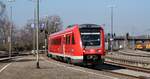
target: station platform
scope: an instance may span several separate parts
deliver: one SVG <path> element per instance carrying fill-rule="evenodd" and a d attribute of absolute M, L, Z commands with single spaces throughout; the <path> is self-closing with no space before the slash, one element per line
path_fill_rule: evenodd
<path fill-rule="evenodd" d="M 57 61 L 46 59 L 42 57 L 40 57 L 40 67 L 38 70 L 36 67 L 36 56 L 32 56 L 32 55 L 30 56 L 26 56 L 18 58 L 17 58 L 14 60 L 10 62 L 11 61 L 7 62 L 0 62 L 0 78 L 3 79 L 115 79 L 115 78 L 110 76 L 99 74 L 93 73 L 95 72 L 90 72 L 86 70 L 81 69 L 73 67 L 68 66 L 61 64 L 57 63 Z"/>

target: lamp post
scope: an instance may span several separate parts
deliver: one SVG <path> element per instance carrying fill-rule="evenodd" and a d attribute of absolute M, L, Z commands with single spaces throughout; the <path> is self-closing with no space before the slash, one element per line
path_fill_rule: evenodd
<path fill-rule="evenodd" d="M 109 8 L 111 8 L 111 36 L 113 39 L 113 9 L 114 7 L 113 6 Z"/>
<path fill-rule="evenodd" d="M 36 0 L 36 4 L 37 8 L 36 13 L 37 18 L 36 23 L 36 40 L 37 38 L 36 42 L 37 44 L 36 43 L 37 47 L 36 45 L 37 51 L 36 49 L 37 58 L 36 63 L 37 61 L 37 68 L 40 68 L 39 63 L 39 38 L 38 40 L 39 36 L 39 0 Z"/>
<path fill-rule="evenodd" d="M 9 46 L 9 58 L 11 58 L 12 46 L 12 26 L 13 28 L 12 19 L 12 13 L 13 9 L 12 11 L 12 6 L 10 6 L 10 16 L 11 24 L 9 30 L 10 34 L 8 38 Z M 9 3 L 15 2 L 15 0 L 8 0 Z"/>
<path fill-rule="evenodd" d="M 39 0 L 29 0 L 32 1 L 36 1 L 36 7 L 34 16 L 35 18 L 34 17 L 36 29 L 36 35 L 35 33 L 36 37 L 36 67 L 39 68 L 40 68 L 39 63 Z"/>
<path fill-rule="evenodd" d="M 113 50 L 113 42 L 114 38 L 113 35 L 114 31 L 113 33 L 113 27 L 114 15 L 114 6 L 110 6 L 111 12 L 110 16 L 111 18 L 110 17 L 111 30 L 110 43 L 111 41 L 110 45 L 111 43 L 110 47 L 111 45 L 111 53 Z"/>
<path fill-rule="evenodd" d="M 34 17 L 32 25 L 31 23 L 31 27 L 33 30 L 33 49 L 32 53 L 35 54 L 35 51 L 36 47 L 35 49 L 36 44 L 35 46 L 36 42 L 35 44 L 36 38 L 36 33 L 35 29 L 36 25 L 36 8 L 34 8 Z"/>
<path fill-rule="evenodd" d="M 32 34 L 33 32 L 33 39 L 32 37 L 33 41 L 33 49 L 32 53 L 35 54 L 35 22 L 31 24 L 31 28 L 33 29 Z"/>
<path fill-rule="evenodd" d="M 49 53 L 47 51 L 47 45 L 48 41 L 47 43 L 48 39 L 48 33 L 49 35 L 48 30 L 48 16 L 46 16 L 45 25 L 45 54 Z"/>

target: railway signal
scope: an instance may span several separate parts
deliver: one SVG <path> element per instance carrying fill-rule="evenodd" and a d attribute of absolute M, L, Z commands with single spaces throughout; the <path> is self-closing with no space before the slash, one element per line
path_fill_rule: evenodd
<path fill-rule="evenodd" d="M 45 31 L 45 27 L 46 27 L 44 23 L 41 24 L 39 30 L 40 28 L 40 32 L 41 32 Z"/>

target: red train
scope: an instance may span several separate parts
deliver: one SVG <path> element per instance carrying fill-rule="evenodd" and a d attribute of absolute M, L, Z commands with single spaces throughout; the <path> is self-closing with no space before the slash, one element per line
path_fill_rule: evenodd
<path fill-rule="evenodd" d="M 103 28 L 98 25 L 92 24 L 84 24 L 80 25 L 73 25 L 65 30 L 60 32 L 59 32 L 49 35 L 48 40 L 48 56 L 54 58 L 58 59 L 59 60 L 65 61 L 69 63 L 77 63 L 75 64 L 85 63 L 87 65 L 93 65 L 101 63 L 103 63 L 105 53 L 104 38 L 104 32 Z"/>

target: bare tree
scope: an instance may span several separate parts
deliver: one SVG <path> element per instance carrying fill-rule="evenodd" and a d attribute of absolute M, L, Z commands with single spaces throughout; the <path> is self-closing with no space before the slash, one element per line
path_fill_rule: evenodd
<path fill-rule="evenodd" d="M 41 30 L 39 34 L 39 38 L 40 36 L 39 40 L 40 44 L 40 48 L 42 48 L 43 45 L 44 47 L 44 39 L 48 39 L 47 38 L 48 35 L 62 30 L 63 28 L 63 24 L 61 23 L 63 23 L 60 17 L 61 16 L 55 15 L 51 16 L 49 16 L 45 18 L 42 18 L 40 21 L 40 26 L 41 24 L 40 28 L 41 26 L 40 30 Z M 42 26 L 44 23 L 45 27 Z"/>
<path fill-rule="evenodd" d="M 7 50 L 8 48 L 8 42 L 7 39 L 8 41 L 9 32 L 10 22 L 7 16 L 5 11 L 6 7 L 5 4 L 3 4 L 0 0 L 0 8 L 1 6 L 0 15 L 0 50 Z"/>
<path fill-rule="evenodd" d="M 33 32 L 35 32 L 34 29 L 36 28 L 31 27 L 31 23 L 32 24 L 35 22 L 33 21 L 35 20 L 31 19 L 27 21 L 26 25 L 19 30 L 15 30 L 15 36 L 14 36 L 17 42 L 15 42 L 14 46 L 19 48 L 17 49 L 26 50 L 32 50 L 33 42 L 34 41 L 33 38 Z M 43 48 L 41 47 L 45 45 L 44 40 L 48 33 L 50 34 L 56 32 L 60 31 L 61 29 L 62 31 L 62 22 L 60 17 L 55 15 L 56 16 L 51 16 L 44 18 L 40 19 L 40 26 L 39 31 L 40 29 L 39 34 L 39 46 L 41 50 Z"/>
<path fill-rule="evenodd" d="M 63 29 L 63 27 L 62 23 L 63 23 L 60 17 L 60 16 L 55 15 L 53 16 L 49 16 L 47 22 L 47 26 L 48 34 L 52 34 L 51 33 L 57 32 Z"/>

